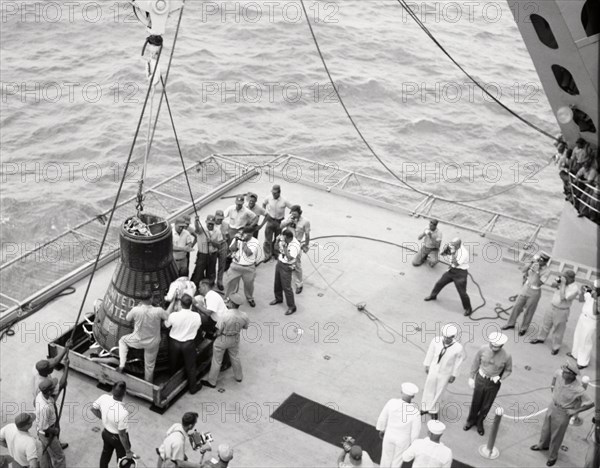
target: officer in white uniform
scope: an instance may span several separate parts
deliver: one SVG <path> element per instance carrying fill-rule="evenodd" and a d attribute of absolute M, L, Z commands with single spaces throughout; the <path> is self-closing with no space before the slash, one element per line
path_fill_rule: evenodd
<path fill-rule="evenodd" d="M 417 405 L 411 402 L 419 389 L 414 383 L 403 383 L 401 387 L 401 398 L 388 401 L 382 411 L 378 419 L 376 427 L 383 439 L 381 460 L 380 465 L 383 468 L 399 467 L 402 462 L 402 455 L 404 452 L 418 436 L 421 428 L 421 419 L 420 412 Z"/>
<path fill-rule="evenodd" d="M 448 383 L 453 383 L 458 373 L 458 371 L 466 356 L 463 347 L 457 340 L 457 336 L 458 330 L 456 326 L 451 324 L 446 324 L 442 329 L 442 336 L 435 337 L 430 344 L 423 364 L 428 375 L 425 383 L 421 405 L 421 409 L 422 413 L 430 413 L 433 419 L 437 419 L 439 408 L 438 402 Z"/>
<path fill-rule="evenodd" d="M 446 427 L 444 424 L 436 420 L 430 420 L 427 425 L 428 431 L 428 437 L 423 439 L 416 439 L 404 453 L 402 458 L 405 463 L 413 461 L 412 468 L 450 468 L 452 463 L 452 450 L 439 441 Z"/>
<path fill-rule="evenodd" d="M 598 293 L 600 290 L 600 280 L 595 280 L 593 290 L 583 289 L 580 295 L 580 300 L 583 299 L 584 304 L 576 326 L 573 340 L 572 353 L 567 353 L 567 355 L 576 359 L 579 370 L 589 366 L 596 334 L 597 322 L 599 313 L 598 304 Z"/>

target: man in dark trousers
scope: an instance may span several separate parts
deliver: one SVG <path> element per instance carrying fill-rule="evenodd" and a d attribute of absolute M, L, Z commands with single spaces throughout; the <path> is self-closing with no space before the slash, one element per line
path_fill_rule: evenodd
<path fill-rule="evenodd" d="M 196 352 L 195 339 L 201 324 L 200 314 L 191 310 L 193 298 L 185 293 L 181 298 L 181 311 L 170 313 L 168 319 L 164 322 L 166 327 L 170 328 L 169 339 L 169 363 L 172 373 L 177 370 L 183 357 L 184 366 L 189 388 L 190 394 L 194 394 L 200 389 L 197 383 L 196 360 L 197 354 Z"/>
<path fill-rule="evenodd" d="M 217 277 L 217 273 L 216 268 L 219 256 L 219 251 L 223 237 L 221 230 L 215 227 L 215 215 L 207 215 L 205 227 L 201 225 L 197 218 L 195 224 L 198 252 L 194 271 L 191 279 L 198 288 L 201 280 L 208 278 L 213 286 Z"/>
<path fill-rule="evenodd" d="M 67 468 L 66 459 L 59 439 L 60 433 L 60 424 L 55 396 L 58 396 L 55 390 L 58 383 L 57 379 L 49 377 L 42 380 L 39 385 L 40 391 L 36 397 L 35 404 L 35 415 L 36 429 L 38 438 L 37 445 L 37 450 L 40 464 L 42 467 Z"/>
<path fill-rule="evenodd" d="M 454 238 L 451 242 L 442 249 L 441 255 L 449 257 L 450 267 L 435 285 L 430 295 L 423 300 L 427 301 L 436 300 L 438 293 L 446 286 L 453 281 L 460 297 L 464 311 L 465 316 L 471 315 L 472 311 L 470 299 L 467 293 L 467 283 L 469 263 L 470 259 L 468 250 L 462 245 L 462 241 L 458 238 Z"/>
<path fill-rule="evenodd" d="M 103 430 L 102 434 L 103 444 L 103 448 L 100 459 L 99 468 L 108 468 L 112 455 L 116 451 L 117 455 L 117 459 L 133 459 L 134 455 L 131 449 L 131 445 L 128 432 L 128 421 L 129 413 L 125 406 L 122 402 L 126 393 L 126 383 L 123 381 L 117 381 L 113 386 L 111 394 L 106 394 L 99 397 L 92 405 L 91 411 L 97 417 L 102 420 Z"/>
<path fill-rule="evenodd" d="M 296 259 L 301 252 L 301 244 L 295 239 L 292 231 L 286 228 L 281 234 L 279 244 L 279 256 L 275 271 L 274 290 L 275 299 L 269 305 L 275 305 L 283 302 L 284 292 L 288 309 L 284 315 L 290 315 L 296 312 L 297 309 L 295 304 L 294 293 L 292 287 L 292 275 L 295 267 Z"/>
<path fill-rule="evenodd" d="M 467 431 L 476 424 L 479 435 L 484 435 L 484 421 L 493 403 L 501 385 L 501 380 L 506 380 L 512 372 L 512 359 L 509 353 L 502 348 L 508 340 L 507 336 L 501 333 L 493 332 L 488 337 L 489 344 L 482 346 L 476 354 L 471 368 L 469 386 L 474 389 L 470 410 L 464 430 Z"/>
<path fill-rule="evenodd" d="M 585 392 L 583 385 L 578 379 L 579 371 L 576 364 L 568 361 L 562 368 L 556 371 L 551 384 L 552 396 L 552 401 L 548 407 L 538 444 L 531 446 L 532 451 L 549 450 L 546 466 L 552 466 L 556 463 L 559 451 L 568 428 L 571 417 L 592 408 L 594 404 Z"/>
<path fill-rule="evenodd" d="M 276 258 L 279 254 L 277 249 L 278 245 L 278 237 L 281 231 L 281 223 L 285 218 L 285 212 L 286 208 L 290 209 L 293 205 L 281 196 L 281 187 L 278 185 L 273 185 L 270 196 L 262 203 L 266 213 L 262 222 L 259 226 L 259 229 L 266 224 L 264 233 L 265 237 L 263 248 L 265 262 L 269 261 L 272 257 Z"/>

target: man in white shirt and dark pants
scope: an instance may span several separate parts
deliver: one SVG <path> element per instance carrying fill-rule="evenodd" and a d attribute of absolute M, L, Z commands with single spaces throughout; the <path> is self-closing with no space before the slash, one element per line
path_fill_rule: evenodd
<path fill-rule="evenodd" d="M 303 289 L 302 263 L 301 262 L 302 252 L 306 253 L 309 249 L 310 239 L 310 232 L 311 228 L 310 223 L 307 219 L 302 216 L 302 208 L 298 205 L 293 205 L 290 210 L 290 215 L 288 219 L 284 220 L 281 224 L 282 229 L 288 228 L 293 230 L 296 240 L 301 244 L 301 248 L 296 259 L 293 275 L 296 285 L 296 294 L 300 294 Z"/>
<path fill-rule="evenodd" d="M 218 258 L 220 245 L 223 240 L 223 236 L 221 230 L 215 227 L 215 219 L 214 215 L 208 215 L 206 219 L 206 227 L 201 226 L 197 218 L 195 224 L 195 230 L 196 234 L 198 250 L 195 267 L 191 279 L 197 287 L 200 281 L 207 278 L 211 281 L 211 286 L 215 284 L 217 273 L 216 269 Z"/>
<path fill-rule="evenodd" d="M 195 237 L 187 230 L 190 223 L 188 217 L 181 217 L 174 222 L 173 229 L 173 257 L 178 268 L 179 274 L 187 276 L 189 273 L 189 255 L 195 243 Z"/>
<path fill-rule="evenodd" d="M 93 404 L 91 410 L 94 415 L 102 420 L 103 428 L 102 434 L 103 444 L 103 448 L 100 459 L 99 468 L 108 468 L 112 455 L 116 450 L 117 459 L 127 458 L 131 460 L 134 456 L 131 447 L 128 431 L 128 421 L 129 413 L 122 402 L 126 392 L 126 383 L 123 381 L 118 381 L 113 385 L 112 394 L 106 394 L 99 397 Z"/>
<path fill-rule="evenodd" d="M 277 239 L 281 231 L 281 223 L 285 218 L 285 208 L 291 208 L 292 204 L 286 200 L 281 195 L 281 187 L 278 185 L 273 185 L 271 192 L 271 196 L 266 199 L 263 203 L 263 207 L 267 211 L 264 219 L 259 228 L 266 224 L 265 230 L 264 253 L 264 262 L 270 261 L 271 257 L 277 258 L 279 253 L 277 250 L 278 246 Z"/>
<path fill-rule="evenodd" d="M 177 312 L 171 313 L 165 323 L 165 327 L 170 328 L 169 339 L 169 365 L 172 372 L 175 372 L 179 367 L 182 357 L 184 364 L 185 372 L 187 377 L 190 394 L 194 394 L 199 390 L 197 381 L 196 360 L 197 356 L 195 340 L 201 325 L 201 321 L 200 314 L 191 310 L 193 298 L 185 293 L 181 299 L 181 303 L 182 309 Z"/>
<path fill-rule="evenodd" d="M 424 299 L 426 301 L 436 300 L 438 294 L 445 286 L 452 282 L 454 283 L 460 297 L 464 311 L 465 316 L 471 315 L 472 309 L 470 299 L 467 293 L 467 285 L 469 262 L 469 252 L 462 244 L 461 238 L 454 238 L 441 252 L 442 255 L 450 256 L 450 267 L 442 276 L 435 285 L 429 296 Z"/>
<path fill-rule="evenodd" d="M 447 427 L 441 422 L 436 420 L 432 420 L 427 423 L 428 433 L 428 437 L 423 439 L 416 439 L 404 453 L 402 459 L 404 466 L 413 461 L 412 468 L 450 468 L 453 460 L 451 449 L 440 442 L 441 436 Z"/>
<path fill-rule="evenodd" d="M 414 384 L 410 383 L 402 383 L 401 399 L 392 399 L 387 402 L 378 419 L 376 427 L 383 441 L 382 446 L 382 454 L 380 463 L 380 467 L 385 468 L 400 467 L 402 460 L 402 455 L 405 451 L 419 435 L 421 427 L 421 419 L 420 412 L 416 404 L 412 403 L 412 400 L 418 391 L 418 387 Z"/>
<path fill-rule="evenodd" d="M 296 312 L 297 308 L 295 304 L 294 293 L 292 287 L 292 276 L 295 266 L 297 257 L 301 251 L 300 243 L 295 239 L 292 231 L 287 228 L 283 230 L 280 238 L 279 249 L 280 253 L 275 272 L 274 289 L 275 300 L 271 301 L 270 305 L 275 305 L 283 302 L 283 295 L 285 294 L 286 301 L 288 309 L 284 315 L 290 315 Z"/>

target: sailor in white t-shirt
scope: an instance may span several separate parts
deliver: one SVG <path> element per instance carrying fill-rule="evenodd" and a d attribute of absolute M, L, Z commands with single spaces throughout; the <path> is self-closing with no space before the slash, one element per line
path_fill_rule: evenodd
<path fill-rule="evenodd" d="M 123 381 L 118 381 L 113 385 L 112 394 L 106 394 L 99 397 L 92 405 L 91 411 L 97 417 L 102 420 L 103 429 L 102 433 L 103 447 L 98 468 L 108 468 L 112 455 L 116 450 L 117 459 L 127 458 L 132 459 L 134 455 L 131 449 L 131 445 L 128 432 L 128 423 L 129 413 L 122 401 L 126 392 L 126 383 Z"/>
<path fill-rule="evenodd" d="M 431 420 L 427 423 L 428 433 L 428 438 L 415 440 L 403 454 L 402 458 L 403 462 L 408 462 L 413 461 L 412 468 L 451 468 L 452 460 L 452 450 L 439 441 L 446 427 L 443 423 L 437 420 Z"/>
<path fill-rule="evenodd" d="M 165 327 L 170 328 L 169 339 L 169 365 L 173 373 L 180 367 L 181 360 L 183 360 L 190 393 L 193 394 L 199 390 L 197 383 L 196 358 L 197 357 L 195 340 L 201 325 L 201 319 L 200 314 L 191 310 L 193 298 L 185 293 L 181 299 L 182 309 L 177 312 L 173 312 L 165 322 Z"/>

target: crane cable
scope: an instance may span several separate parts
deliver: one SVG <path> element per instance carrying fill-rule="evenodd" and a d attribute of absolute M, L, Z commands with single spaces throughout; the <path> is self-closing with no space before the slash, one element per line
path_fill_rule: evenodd
<path fill-rule="evenodd" d="M 143 171 L 141 180 L 139 181 L 140 187 L 138 193 L 138 206 L 142 206 L 143 200 L 142 192 L 143 180 L 146 173 L 146 166 L 149 159 L 154 138 L 162 105 L 164 94 L 166 91 L 166 84 L 168 80 L 175 49 L 177 43 L 182 15 L 182 13 L 180 12 L 171 50 L 167 67 L 163 83 L 163 78 L 161 73 L 161 81 L 163 86 L 153 126 L 150 132 L 151 125 L 152 111 L 154 100 L 154 85 L 153 87 L 149 120 L 148 125 L 148 131 L 146 144 L 146 148 Z M 185 5 L 185 0 L 183 0 L 181 9 L 182 11 Z M 137 18 L 137 12 L 135 8 L 133 9 Z M 147 41 L 144 46 L 144 51 L 147 44 Z M 137 19 L 141 22 L 140 18 Z"/>
<path fill-rule="evenodd" d="M 154 81 L 159 65 L 162 54 L 163 48 L 161 43 L 157 56 L 156 62 L 138 121 L 128 156 L 120 183 L 110 213 L 93 267 L 76 318 L 75 323 L 78 324 L 94 277 L 98 267 L 104 245 L 106 241 L 117 206 L 131 161 L 139 133 Z M 59 411 L 57 417 L 57 421 L 59 424 L 62 415 L 66 394 L 66 386 L 62 393 L 62 398 Z M 176 36 L 180 26 L 185 4 L 185 0 L 181 8 L 176 31 Z M 73 327 L 70 336 L 69 341 L 73 340 L 75 333 L 77 327 Z M 65 380 L 68 378 L 69 366 L 67 366 L 65 371 L 66 375 Z M 68 347 L 65 357 L 68 357 L 70 349 Z M 174 51 L 174 46 L 171 52 L 171 57 Z M 44 450 L 46 452 L 50 444 Z"/>
<path fill-rule="evenodd" d="M 197 226 L 199 226 L 203 234 L 206 238 L 206 242 L 209 243 L 209 237 L 202 224 L 199 217 L 191 186 L 187 172 L 179 140 L 174 121 L 170 104 L 168 98 L 166 88 L 166 83 L 161 75 L 161 81 L 163 84 L 163 93 L 167 107 L 168 112 L 174 135 L 179 155 L 183 169 L 185 178 L 195 215 L 196 221 Z"/>
<path fill-rule="evenodd" d="M 512 115 L 530 127 L 542 134 L 557 142 L 561 141 L 553 135 L 534 124 L 517 113 L 507 106 L 485 89 L 485 86 L 481 84 L 459 64 L 445 48 L 441 44 L 411 9 L 407 4 L 405 0 L 397 0 L 402 7 L 424 32 L 451 61 L 478 87 L 496 103 Z"/>
<path fill-rule="evenodd" d="M 307 12 L 304 0 L 300 0 L 312 38 L 326 73 L 337 97 L 346 115 L 360 138 L 370 152 L 387 171 L 390 174 L 397 180 L 411 190 L 425 196 L 432 196 L 432 194 L 419 189 L 415 187 L 402 178 L 397 175 L 382 159 L 368 142 L 358 127 L 339 92 L 320 47 L 309 16 Z M 541 172 L 550 165 L 551 161 L 537 170 L 521 181 L 510 185 L 502 190 L 482 197 L 469 199 L 450 199 L 436 196 L 437 199 L 452 203 L 461 203 L 481 201 L 494 197 L 507 192 L 519 186 Z"/>

